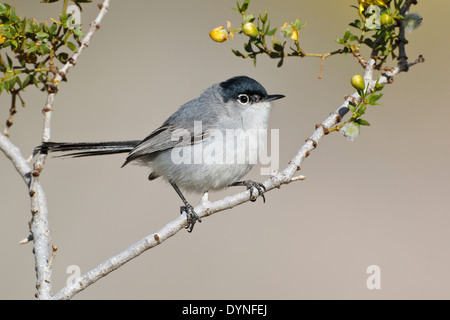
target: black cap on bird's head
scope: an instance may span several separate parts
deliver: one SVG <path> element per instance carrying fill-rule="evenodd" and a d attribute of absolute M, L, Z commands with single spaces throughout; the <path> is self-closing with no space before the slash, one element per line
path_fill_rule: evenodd
<path fill-rule="evenodd" d="M 232 99 L 237 100 L 243 104 L 245 104 L 248 102 L 254 103 L 266 101 L 273 101 L 284 97 L 284 95 L 268 95 L 266 90 L 260 83 L 253 79 L 249 77 L 245 76 L 237 76 L 220 83 L 219 85 L 222 89 L 222 96 L 225 103 Z"/>

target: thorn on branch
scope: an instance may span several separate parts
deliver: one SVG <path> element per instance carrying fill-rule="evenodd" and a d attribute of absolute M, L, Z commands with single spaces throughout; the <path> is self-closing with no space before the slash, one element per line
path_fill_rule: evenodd
<path fill-rule="evenodd" d="M 20 241 L 19 242 L 20 245 L 22 245 L 30 242 L 33 241 L 33 237 L 34 236 L 30 235 L 28 237 L 23 239 Z"/>
<path fill-rule="evenodd" d="M 299 176 L 298 176 L 291 178 L 290 182 L 298 181 L 302 181 L 306 179 L 306 176 L 302 175 L 301 175 Z"/>
<path fill-rule="evenodd" d="M 98 7 L 100 10 L 104 8 L 107 12 L 109 8 L 108 7 L 108 6 L 101 3 L 100 4 L 99 2 Z"/>
<path fill-rule="evenodd" d="M 409 67 L 413 66 L 419 63 L 424 63 L 425 61 L 425 57 L 424 59 L 423 55 L 419 55 L 419 57 L 413 62 L 409 64 Z"/>
<path fill-rule="evenodd" d="M 50 269 L 51 269 L 53 262 L 56 256 L 56 251 L 57 253 L 58 247 L 56 245 L 52 245 L 52 254 L 49 262 L 48 263 L 47 267 Z M 44 280 L 47 281 L 49 280 Z"/>
<path fill-rule="evenodd" d="M 321 66 L 319 72 L 318 78 L 321 79 L 322 79 L 322 71 L 323 73 L 324 62 L 326 57 L 323 53 L 322 55 L 321 60 Z"/>

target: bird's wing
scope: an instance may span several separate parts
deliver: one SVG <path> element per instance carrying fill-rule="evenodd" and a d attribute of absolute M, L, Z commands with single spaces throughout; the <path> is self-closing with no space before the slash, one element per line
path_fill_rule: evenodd
<path fill-rule="evenodd" d="M 190 145 L 201 142 L 209 136 L 209 134 L 205 132 L 200 133 L 195 136 L 193 128 L 177 128 L 176 126 L 169 124 L 165 124 L 154 131 L 137 145 L 134 148 L 129 154 L 124 162 L 123 166 L 136 159 L 160 151 L 162 151 L 176 147 L 181 147 Z"/>

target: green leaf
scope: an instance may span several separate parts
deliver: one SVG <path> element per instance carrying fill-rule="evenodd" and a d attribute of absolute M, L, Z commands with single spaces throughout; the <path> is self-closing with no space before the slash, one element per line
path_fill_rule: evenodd
<path fill-rule="evenodd" d="M 39 50 L 42 55 L 50 53 L 51 50 L 50 49 L 46 43 L 41 43 L 39 46 Z"/>
<path fill-rule="evenodd" d="M 2 44 L 3 49 L 4 48 L 9 47 L 11 45 L 11 41 L 10 40 L 8 40 L 6 41 Z"/>
<path fill-rule="evenodd" d="M 353 113 L 355 113 L 356 109 L 356 107 L 353 103 L 349 102 L 348 106 L 349 110 Z"/>
<path fill-rule="evenodd" d="M 19 85 L 20 89 L 23 89 L 24 87 L 22 82 L 19 76 L 16 76 L 15 79 L 16 83 Z"/>
<path fill-rule="evenodd" d="M 301 24 L 301 20 L 298 18 L 297 18 L 294 24 L 294 27 L 298 30 L 300 30 L 302 26 Z"/>
<path fill-rule="evenodd" d="M 369 97 L 368 103 L 371 105 L 375 105 L 376 101 L 378 101 L 383 95 L 382 93 L 379 93 L 371 95 L 370 99 Z"/>
<path fill-rule="evenodd" d="M 11 69 L 13 65 L 12 59 L 10 58 L 8 54 L 6 54 L 6 56 L 8 63 L 9 68 Z"/>
<path fill-rule="evenodd" d="M 351 26 L 361 30 L 362 28 L 362 24 L 360 20 L 358 19 L 353 22 L 349 24 Z"/>
<path fill-rule="evenodd" d="M 349 38 L 351 35 L 351 33 L 349 29 L 348 28 L 343 37 L 343 41 L 346 42 Z"/>
<path fill-rule="evenodd" d="M 15 12 L 15 9 L 12 7 L 11 6 L 10 13 L 10 20 L 14 22 L 18 22 L 20 20 L 17 16 Z"/>
<path fill-rule="evenodd" d="M 277 59 L 283 57 L 279 54 L 281 53 L 273 52 L 274 51 L 270 52 L 269 57 L 273 59 Z"/>
<path fill-rule="evenodd" d="M 68 21 L 69 15 L 65 14 L 60 14 L 60 17 L 61 23 L 64 29 L 67 29 L 69 27 L 69 23 Z"/>
<path fill-rule="evenodd" d="M 245 23 L 249 22 L 253 22 L 255 19 L 254 15 L 252 14 L 248 14 L 250 15 L 244 16 L 244 19 Z"/>
<path fill-rule="evenodd" d="M 237 1 L 237 9 L 232 9 L 238 12 L 239 13 L 241 13 L 241 7 L 239 3 L 239 1 Z"/>
<path fill-rule="evenodd" d="M 253 53 L 253 49 L 251 45 L 251 44 L 250 40 L 249 42 L 244 44 L 244 48 L 246 52 L 251 53 Z"/>
<path fill-rule="evenodd" d="M 361 125 L 366 126 L 370 126 L 370 123 L 367 121 L 363 119 L 359 118 L 354 121 L 355 122 Z"/>
<path fill-rule="evenodd" d="M 267 36 L 272 36 L 276 33 L 277 29 L 278 28 L 275 28 L 267 32 L 266 33 Z"/>
<path fill-rule="evenodd" d="M 16 77 L 14 77 L 10 80 L 9 81 L 9 91 L 12 90 L 16 82 Z"/>
<path fill-rule="evenodd" d="M 283 55 L 280 59 L 280 60 L 277 65 L 278 69 L 279 68 L 283 65 L 284 59 Z"/>
<path fill-rule="evenodd" d="M 9 89 L 10 89 L 9 85 L 9 81 L 5 81 L 1 83 L 4 85 L 4 89 L 9 93 Z"/>
<path fill-rule="evenodd" d="M 245 0 L 240 8 L 241 13 L 242 12 L 245 12 L 248 8 L 250 1 L 251 0 Z"/>
<path fill-rule="evenodd" d="M 237 50 L 232 49 L 232 52 L 238 57 L 243 57 L 244 55 L 240 52 Z"/>
<path fill-rule="evenodd" d="M 81 29 L 79 28 L 74 28 L 73 31 L 74 36 L 77 38 L 82 37 L 84 35 Z"/>
<path fill-rule="evenodd" d="M 15 28 L 13 27 L 15 26 L 11 26 L 9 31 L 11 34 L 11 35 L 15 36 L 17 32 Z"/>
<path fill-rule="evenodd" d="M 32 75 L 28 75 L 25 79 L 23 83 L 23 88 L 25 88 L 30 83 Z"/>
<path fill-rule="evenodd" d="M 60 62 L 64 64 L 68 61 L 69 57 L 69 54 L 65 52 L 61 52 L 63 53 L 58 54 L 57 58 Z"/>
<path fill-rule="evenodd" d="M 69 42 L 66 43 L 66 46 L 71 50 L 75 52 L 76 50 L 77 52 L 77 48 L 75 44 L 69 41 Z"/>
<path fill-rule="evenodd" d="M 30 48 L 28 51 L 30 53 L 37 51 L 39 48 L 38 47 L 34 45 L 35 46 L 31 47 Z"/>
<path fill-rule="evenodd" d="M 13 38 L 13 36 L 9 31 L 5 30 L 4 29 L 3 34 L 5 37 L 11 39 L 9 38 Z"/>
<path fill-rule="evenodd" d="M 265 14 L 263 17 L 260 12 L 260 19 L 264 24 L 267 20 L 268 16 L 268 12 L 266 9 Z"/>
<path fill-rule="evenodd" d="M 53 23 L 49 29 L 49 33 L 53 35 L 57 34 L 56 33 L 57 27 L 58 27 L 56 23 Z"/>
<path fill-rule="evenodd" d="M 273 38 L 272 41 L 272 46 L 274 50 L 278 52 L 282 52 L 284 48 L 283 47 L 279 41 L 275 38 Z"/>
<path fill-rule="evenodd" d="M 359 116 L 364 115 L 366 113 L 367 105 L 364 105 L 360 107 L 357 112 Z"/>
<path fill-rule="evenodd" d="M 363 43 L 365 44 L 369 47 L 373 49 L 374 49 L 374 42 L 369 38 L 365 38 L 367 39 L 364 39 Z"/>
<path fill-rule="evenodd" d="M 2 4 L 0 2 L 0 13 L 2 14 L 6 14 L 7 12 L 7 11 L 6 7 Z"/>
<path fill-rule="evenodd" d="M 38 38 L 47 38 L 49 35 L 47 33 L 40 31 L 42 32 L 37 32 L 36 35 Z"/>

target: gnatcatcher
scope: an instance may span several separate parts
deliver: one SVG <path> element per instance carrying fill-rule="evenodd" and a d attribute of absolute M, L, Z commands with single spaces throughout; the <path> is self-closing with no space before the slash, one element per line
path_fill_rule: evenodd
<path fill-rule="evenodd" d="M 180 209 L 180 213 L 187 212 L 187 228 L 190 233 L 196 222 L 201 220 L 181 192 L 180 188 L 191 192 L 202 193 L 226 188 L 230 186 L 246 186 L 253 202 L 259 194 L 264 199 L 265 185 L 250 180 L 238 181 L 249 172 L 255 163 L 255 156 L 265 143 L 259 133 L 267 131 L 271 102 L 284 97 L 284 95 L 268 95 L 264 87 L 254 79 L 244 76 L 239 76 L 213 85 L 202 93 L 199 97 L 184 104 L 159 127 L 143 140 L 83 143 L 69 143 L 47 142 L 36 148 L 36 152 L 70 152 L 62 156 L 80 157 L 122 153 L 129 153 L 122 167 L 131 162 L 150 167 L 152 171 L 148 177 L 150 181 L 162 176 L 170 183 L 185 204 Z M 258 195 L 252 195 L 256 188 Z M 256 134 L 256 139 L 252 136 Z"/>

